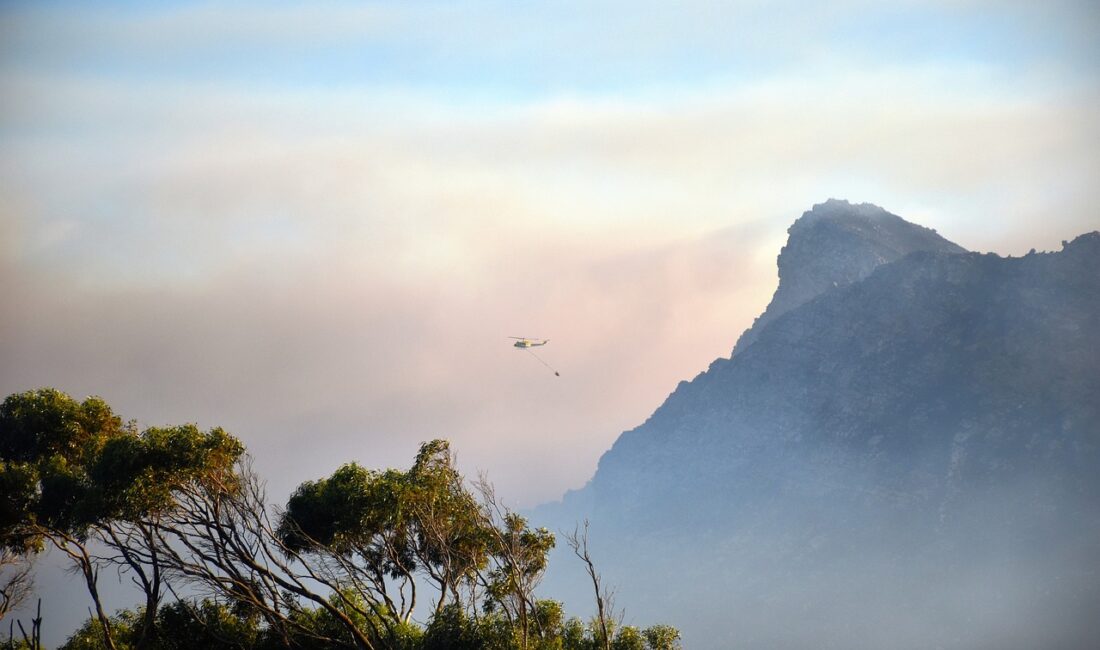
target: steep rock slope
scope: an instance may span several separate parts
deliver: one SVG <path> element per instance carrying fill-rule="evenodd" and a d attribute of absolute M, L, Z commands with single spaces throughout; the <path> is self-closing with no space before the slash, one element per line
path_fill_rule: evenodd
<path fill-rule="evenodd" d="M 1100 627 L 1087 612 L 1100 609 L 1100 300 L 1100 232 L 1081 236 L 1058 252 L 1011 258 L 969 253 L 890 214 L 893 250 L 911 247 L 916 251 L 892 260 L 865 251 L 881 250 L 882 234 L 850 226 L 883 220 L 877 208 L 831 202 L 808 213 L 791 228 L 776 298 L 730 359 L 719 359 L 691 382 L 683 382 L 644 424 L 620 436 L 587 486 L 539 513 L 558 526 L 589 517 L 609 574 L 632 599 L 637 615 L 681 624 L 692 647 L 867 647 L 1086 647 L 1100 636 Z M 836 251 L 846 240 L 856 254 Z M 917 232 L 923 245 L 905 238 Z"/>
<path fill-rule="evenodd" d="M 835 287 L 841 287 L 864 278 L 879 266 L 899 259 L 916 251 L 963 253 L 965 249 L 941 237 L 934 231 L 909 222 L 875 205 L 864 203 L 854 205 L 844 200 L 830 199 L 806 212 L 788 230 L 789 240 L 778 256 L 779 286 L 765 311 L 739 339 L 735 350 L 742 350 L 754 340 L 761 329 L 780 315 Z"/>

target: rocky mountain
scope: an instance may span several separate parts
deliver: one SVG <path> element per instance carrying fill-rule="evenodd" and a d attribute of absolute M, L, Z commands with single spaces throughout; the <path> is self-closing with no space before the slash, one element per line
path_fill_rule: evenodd
<path fill-rule="evenodd" d="M 1084 234 L 1057 251 L 1010 258 L 968 252 L 934 233 L 870 205 L 830 201 L 804 214 L 789 230 L 790 237 L 779 258 L 780 284 L 768 309 L 740 339 L 731 358 L 719 359 L 690 382 L 682 382 L 644 424 L 619 436 L 588 485 L 534 515 L 563 529 L 586 517 L 591 520 L 594 549 L 605 558 L 604 570 L 640 618 L 679 624 L 691 648 L 1086 648 L 1100 637 L 1100 553 L 1100 235 Z M 548 585 L 553 593 L 568 593 L 568 578 Z"/>
<path fill-rule="evenodd" d="M 805 212 L 788 230 L 789 240 L 778 256 L 779 284 L 771 302 L 763 313 L 739 339 L 735 351 L 751 343 L 762 328 L 780 315 L 835 287 L 845 286 L 866 277 L 876 268 L 917 251 L 964 253 L 965 249 L 941 237 L 934 231 L 911 223 L 877 206 L 866 203 L 853 205 L 843 200 L 831 199 Z"/>

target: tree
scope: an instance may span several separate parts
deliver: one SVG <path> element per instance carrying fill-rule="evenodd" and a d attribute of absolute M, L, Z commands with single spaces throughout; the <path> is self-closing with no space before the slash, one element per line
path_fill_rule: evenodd
<path fill-rule="evenodd" d="M 179 600 L 164 605 L 155 613 L 157 621 L 157 635 L 155 647 L 159 650 L 188 650 L 201 647 L 205 650 L 234 650 L 257 647 L 263 639 L 263 631 L 259 625 L 260 618 L 245 609 L 237 608 L 209 599 L 198 602 Z"/>
<path fill-rule="evenodd" d="M 370 650 L 380 647 L 385 638 L 379 613 L 368 608 L 376 603 L 365 604 L 335 579 L 327 567 L 312 562 L 295 548 L 282 542 L 268 512 L 263 484 L 246 461 L 241 461 L 232 477 L 219 481 L 190 486 L 179 493 L 178 506 L 157 521 L 157 531 L 163 560 L 172 573 L 199 593 L 227 601 L 261 616 L 269 629 L 281 639 L 283 647 L 308 643 L 307 647 L 354 647 Z M 331 625 L 318 626 L 311 606 L 316 608 Z"/>
<path fill-rule="evenodd" d="M 499 505 L 491 486 L 484 478 L 475 486 L 480 498 L 468 489 L 446 441 L 434 440 L 423 444 L 410 470 L 377 472 L 352 464 L 344 465 L 327 478 L 302 483 L 291 496 L 277 526 L 278 542 L 331 584 L 339 584 L 360 598 L 386 629 L 406 624 L 417 600 L 418 578 L 434 587 L 433 617 L 440 622 L 429 629 L 429 638 L 439 638 L 441 629 L 497 629 L 501 613 L 508 628 L 515 631 L 520 648 L 528 648 L 533 623 L 539 637 L 549 634 L 543 630 L 560 624 L 560 611 L 536 602 L 532 593 L 546 569 L 548 555 L 555 538 L 547 529 L 530 529 L 525 519 Z"/>
<path fill-rule="evenodd" d="M 566 541 L 576 556 L 584 562 L 586 571 L 592 583 L 597 609 L 597 623 L 599 627 L 598 644 L 606 650 L 611 650 L 613 629 L 617 621 L 614 616 L 614 594 L 602 583 L 602 577 L 598 572 L 590 555 L 588 545 L 588 537 L 589 523 L 587 519 L 583 522 L 583 531 L 579 526 L 570 534 L 566 535 Z"/>
<path fill-rule="evenodd" d="M 461 591 L 471 585 L 478 569 L 486 564 L 490 536 L 485 530 L 476 501 L 464 485 L 446 441 L 437 440 L 423 444 L 412 467 L 406 473 L 393 469 L 377 473 L 352 463 L 342 466 L 328 478 L 302 483 L 291 496 L 277 526 L 278 541 L 334 584 L 347 585 L 381 622 L 388 632 L 407 623 L 417 601 L 417 577 L 435 586 L 434 614 L 438 615 L 450 604 L 462 604 Z"/>
<path fill-rule="evenodd" d="M 611 644 L 612 650 L 646 650 L 646 640 L 642 632 L 637 628 L 633 626 L 624 626 L 616 632 L 614 640 Z"/>
<path fill-rule="evenodd" d="M 351 463 L 341 467 L 329 477 L 301 484 L 290 497 L 276 529 L 278 540 L 288 551 L 313 560 L 321 573 L 333 582 L 350 585 L 364 601 L 373 604 L 376 613 L 396 624 L 407 622 L 416 604 L 416 560 L 412 545 L 405 495 L 407 491 L 404 474 L 393 470 L 378 473 Z"/>
<path fill-rule="evenodd" d="M 17 551 L 39 550 L 45 540 L 70 557 L 80 571 L 95 604 L 106 646 L 114 650 L 109 620 L 101 604 L 96 583 L 98 572 L 87 546 L 89 530 L 97 519 L 97 499 L 86 473 L 88 464 L 109 439 L 124 433 L 123 423 L 101 399 L 91 397 L 79 403 L 55 389 L 42 389 L 9 396 L 0 406 L 0 459 L 3 463 L 3 483 L 15 486 L 15 491 L 5 499 L 4 546 Z"/>
<path fill-rule="evenodd" d="M 643 631 L 649 650 L 681 650 L 681 646 L 680 642 L 681 638 L 679 631 L 675 628 L 667 625 L 660 624 L 649 627 Z"/>
<path fill-rule="evenodd" d="M 541 639 L 551 634 L 549 627 L 553 624 L 560 624 L 560 606 L 555 617 L 553 607 L 548 600 L 540 605 L 534 598 L 534 590 L 541 581 L 548 564 L 548 556 L 556 542 L 554 535 L 544 528 L 531 529 L 526 519 L 501 504 L 491 484 L 483 474 L 478 481 L 477 489 L 481 496 L 481 511 L 484 527 L 491 539 L 490 553 L 491 569 L 481 577 L 489 598 L 484 605 L 489 611 L 498 606 L 513 624 L 519 628 L 521 648 L 528 648 L 532 620 Z"/>
<path fill-rule="evenodd" d="M 610 601 L 587 550 L 587 527 L 569 538 L 575 553 L 585 562 L 597 596 L 599 617 L 587 626 L 574 619 L 565 622 L 561 603 L 537 599 L 534 592 L 545 572 L 555 536 L 502 505 L 486 478 L 468 486 L 446 440 L 424 443 L 409 470 L 369 470 L 351 462 L 323 479 L 301 483 L 281 511 L 269 507 L 263 481 L 255 473 L 240 441 L 219 428 L 202 431 L 193 424 L 143 429 L 122 420 L 98 397 L 78 401 L 52 388 L 10 395 L 0 408 L 0 616 L 30 594 L 30 560 L 48 545 L 67 555 L 83 579 L 94 606 L 90 620 L 71 637 L 65 648 L 128 648 L 165 650 L 196 646 L 267 650 L 271 648 L 342 648 L 407 650 L 462 647 L 509 650 L 637 648 L 643 637 L 652 650 L 678 649 L 676 630 L 617 628 Z M 98 592 L 98 574 L 105 567 L 127 576 L 145 597 L 144 607 L 108 615 Z M 424 584 L 429 585 L 431 616 L 425 631 L 410 619 Z M 40 616 L 22 645 L 35 647 Z M 183 586 L 198 600 L 179 598 Z"/>
<path fill-rule="evenodd" d="M 98 571 L 106 564 L 116 564 L 128 570 L 146 594 L 147 619 L 139 626 L 138 648 L 148 645 L 162 593 L 162 576 L 153 532 L 156 518 L 174 507 L 176 493 L 188 485 L 231 471 L 232 465 L 243 452 L 241 443 L 218 428 L 203 433 L 193 425 L 148 429 L 140 434 L 132 423 L 124 423 L 101 398 L 89 397 L 80 403 L 58 390 L 46 388 L 8 396 L 0 406 L 0 483 L 6 487 L 0 523 L 3 546 L 18 553 L 36 552 L 47 542 L 68 556 L 82 576 L 92 599 L 105 646 L 114 650 L 113 622 L 105 612 L 98 590 Z M 111 557 L 94 556 L 90 542 L 99 539 L 117 553 Z"/>
<path fill-rule="evenodd" d="M 108 441 L 89 468 L 89 474 L 101 497 L 100 513 L 103 518 L 96 526 L 99 537 L 115 554 L 100 559 L 126 570 L 145 596 L 144 617 L 138 628 L 137 648 L 145 648 L 154 635 L 157 609 L 165 591 L 164 566 L 156 533 L 160 518 L 178 506 L 177 495 L 187 486 L 232 480 L 234 464 L 244 451 L 241 443 L 218 427 L 202 433 L 193 423 L 181 426 L 148 428 L 139 435 L 122 435 Z"/>
<path fill-rule="evenodd" d="M 89 618 L 82 627 L 75 631 L 58 650 L 102 650 L 106 647 L 112 647 L 107 643 L 113 643 L 123 647 L 132 647 L 135 634 L 135 628 L 139 623 L 140 615 L 132 610 L 123 609 L 117 612 L 109 618 L 111 634 L 107 636 L 102 619 L 97 617 Z"/>
<path fill-rule="evenodd" d="M 474 584 L 478 570 L 485 566 L 488 556 L 492 530 L 483 517 L 475 497 L 467 488 L 464 479 L 456 468 L 456 460 L 447 441 L 437 439 L 421 445 L 413 466 L 406 475 L 405 505 L 410 516 L 413 550 L 423 571 L 438 589 L 438 597 L 434 610 L 439 613 L 448 601 L 461 605 L 460 588 Z"/>

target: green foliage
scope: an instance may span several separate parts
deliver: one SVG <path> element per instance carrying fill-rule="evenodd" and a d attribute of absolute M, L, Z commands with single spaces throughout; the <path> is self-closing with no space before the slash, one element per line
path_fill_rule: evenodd
<path fill-rule="evenodd" d="M 197 603 L 177 601 L 161 606 L 157 614 L 157 634 L 148 647 L 152 650 L 183 650 L 194 648 L 217 650 L 273 650 L 286 647 L 331 650 L 356 647 L 345 628 L 324 608 L 306 608 L 292 617 L 298 629 L 286 639 L 264 624 L 254 612 L 210 600 Z M 499 611 L 473 618 L 459 605 L 449 604 L 432 617 L 424 629 L 412 623 L 397 626 L 389 636 L 373 639 L 376 647 L 394 650 L 519 650 L 523 647 L 520 633 Z M 539 600 L 535 608 L 538 632 L 529 638 L 527 650 L 599 650 L 603 648 L 598 623 L 594 620 L 586 624 L 576 617 L 563 621 L 562 604 L 551 600 Z M 643 630 L 630 626 L 622 627 L 615 633 L 611 646 L 614 650 L 681 650 L 679 631 L 666 625 L 656 625 Z M 141 611 L 123 610 L 111 618 L 117 648 L 134 648 L 140 627 Z M 60 650 L 100 650 L 104 648 L 101 624 L 93 617 L 68 639 Z M 353 594 L 347 593 L 341 598 L 333 597 L 330 601 L 365 630 L 373 626 L 359 610 L 362 605 Z M 382 628 L 380 619 L 374 619 L 375 627 Z"/>
<path fill-rule="evenodd" d="M 464 580 L 472 580 L 474 571 L 485 565 L 492 536 L 473 495 L 466 489 L 462 477 L 454 467 L 448 443 L 437 439 L 423 445 L 412 467 L 406 472 L 391 469 L 384 472 L 371 471 L 353 463 L 342 466 L 329 477 L 301 484 L 290 497 L 277 527 L 278 538 L 290 551 L 355 558 L 361 570 L 372 576 L 386 575 L 393 579 L 410 578 L 417 573 L 435 583 L 439 592 L 438 609 Z"/>
<path fill-rule="evenodd" d="M 492 547 L 492 553 L 500 559 L 497 566 L 489 573 L 490 581 L 488 589 L 491 600 L 487 603 L 490 607 L 518 594 L 530 586 L 540 578 L 547 566 L 549 553 L 555 545 L 555 536 L 545 528 L 529 529 L 526 518 L 514 513 L 509 513 L 504 517 L 503 526 Z"/>
<path fill-rule="evenodd" d="M 42 539 L 31 532 L 26 524 L 34 522 L 34 509 L 38 496 L 38 471 L 28 463 L 18 462 L 0 461 L 0 540 L 4 546 L 18 553 L 23 553 L 40 550 Z"/>
<path fill-rule="evenodd" d="M 258 617 L 210 600 L 205 600 L 199 603 L 178 601 L 164 605 L 157 611 L 157 633 L 154 644 L 156 650 L 189 650 L 195 648 L 211 650 L 234 650 L 240 648 L 260 648 L 264 634 Z"/>
<path fill-rule="evenodd" d="M 104 641 L 103 627 L 100 621 L 94 617 L 87 620 L 58 650 L 104 650 L 105 646 Z M 121 610 L 110 618 L 113 637 L 118 648 L 132 648 L 136 638 L 136 629 L 139 624 L 140 618 L 139 613 L 132 610 Z"/>
<path fill-rule="evenodd" d="M 484 640 L 476 622 L 465 614 L 461 608 L 452 604 L 442 609 L 430 622 L 425 631 L 420 650 L 478 650 L 485 647 Z"/>
<path fill-rule="evenodd" d="M 48 458 L 58 458 L 68 463 L 81 464 L 87 456 L 95 453 L 105 440 L 120 433 L 124 428 L 121 419 L 114 415 L 108 405 L 100 398 L 90 397 L 79 403 L 67 395 L 51 387 L 10 395 L 0 406 L 0 458 L 9 461 L 35 463 Z"/>
<path fill-rule="evenodd" d="M 41 547 L 42 536 L 54 534 L 83 538 L 91 526 L 105 524 L 115 520 L 131 521 L 171 507 L 173 492 L 189 483 L 230 477 L 233 465 L 245 450 L 240 442 L 219 428 L 203 432 L 193 425 L 148 429 L 139 434 L 132 425 L 125 425 L 100 398 L 90 397 L 80 403 L 58 390 L 47 388 L 11 395 L 0 406 L 0 486 L 4 487 L 0 501 L 0 533 L 4 544 L 13 549 L 30 550 Z"/>
<path fill-rule="evenodd" d="M 364 631 L 376 647 L 398 650 L 415 650 L 424 632 L 414 624 L 386 620 L 374 613 L 363 613 L 368 611 L 360 595 L 345 590 L 339 595 L 334 594 L 328 601 L 338 610 L 353 621 L 357 629 Z M 291 634 L 290 641 L 292 646 L 320 650 L 355 647 L 355 642 L 346 627 L 327 609 L 319 607 L 303 609 L 292 617 L 294 622 L 300 629 Z M 272 636 L 270 642 L 278 645 L 279 641 Z M 332 639 L 332 642 L 323 642 L 320 638 Z"/>
<path fill-rule="evenodd" d="M 302 483 L 290 497 L 274 531 L 247 475 L 235 473 L 245 447 L 221 428 L 202 431 L 192 424 L 138 430 L 115 415 L 103 400 L 93 397 L 80 401 L 48 388 L 11 395 L 0 404 L 0 545 L 20 555 L 40 551 L 46 539 L 69 555 L 86 581 L 98 612 L 61 646 L 66 650 L 130 649 L 140 644 L 142 650 L 315 648 L 321 650 L 370 646 L 395 650 L 595 650 L 602 647 L 597 625 L 565 618 L 561 603 L 536 599 L 533 592 L 545 571 L 555 535 L 500 506 L 487 483 L 478 484 L 480 499 L 465 485 L 446 440 L 424 443 L 409 470 L 372 471 L 350 462 L 326 478 Z M 131 572 L 153 607 L 164 595 L 160 581 L 202 576 L 218 600 L 165 602 L 154 612 L 123 610 L 108 618 L 94 586 L 103 560 L 90 554 L 85 544 L 94 535 L 119 553 L 111 561 Z M 623 627 L 612 639 L 615 650 L 679 650 L 679 635 L 672 627 L 656 626 L 643 631 Z M 435 609 L 424 628 L 410 622 L 411 599 L 390 596 L 395 583 L 401 590 L 426 581 L 436 587 Z M 298 570 L 331 591 L 317 593 L 294 581 Z M 179 551 L 159 540 L 169 530 L 175 541 L 198 540 L 198 545 L 183 544 Z M 241 588 L 255 580 L 266 589 L 243 598 Z M 233 541 L 240 555 L 218 563 Z M 161 566 L 157 559 L 167 553 L 180 565 Z M 287 556 L 284 565 L 271 548 Z"/>
<path fill-rule="evenodd" d="M 438 571 L 437 576 L 448 572 L 453 583 L 485 563 L 490 535 L 475 498 L 466 488 L 462 477 L 455 467 L 449 444 L 441 439 L 422 444 L 413 466 L 404 478 L 406 484 L 402 508 L 409 513 L 415 538 L 415 547 L 422 561 Z"/>
<path fill-rule="evenodd" d="M 291 496 L 279 524 L 278 532 L 284 544 L 297 552 L 323 546 L 343 553 L 367 542 L 375 535 L 405 526 L 407 517 L 404 506 L 405 476 L 393 470 L 383 473 L 368 470 L 353 462 L 340 467 L 330 478 L 303 482 Z"/>
<path fill-rule="evenodd" d="M 675 627 L 659 624 L 650 627 L 642 631 L 650 650 L 681 650 L 681 637 L 679 632 Z"/>
<path fill-rule="evenodd" d="M 589 650 L 595 648 L 595 643 L 590 633 L 590 631 L 580 619 L 576 617 L 572 617 L 563 624 L 561 636 L 562 646 L 565 650 Z"/>
<path fill-rule="evenodd" d="M 626 626 L 618 630 L 611 644 L 612 650 L 646 650 L 646 641 L 643 635 L 636 627 L 630 626 Z"/>
<path fill-rule="evenodd" d="M 499 612 L 488 613 L 474 618 L 454 604 L 445 607 L 431 619 L 418 650 L 518 650 L 522 648 L 522 634 Z M 544 605 L 543 613 L 548 623 L 541 633 L 529 638 L 527 648 L 531 650 L 559 650 L 563 649 L 560 622 L 560 604 L 553 601 L 541 601 Z M 551 621 L 556 615 L 559 619 L 556 626 Z"/>
<path fill-rule="evenodd" d="M 536 601 L 533 614 L 534 627 L 539 637 L 545 639 L 558 639 L 563 635 L 564 613 L 563 605 L 559 601 L 544 599 Z"/>
<path fill-rule="evenodd" d="M 193 425 L 148 429 L 139 434 L 133 424 L 125 424 L 101 398 L 90 397 L 80 402 L 55 389 L 46 388 L 11 395 L 0 404 L 0 486 L 5 487 L 0 502 L 0 545 L 20 553 L 38 552 L 47 540 L 67 554 L 83 577 L 101 618 L 85 632 L 102 634 L 105 646 L 122 647 L 123 640 L 136 626 L 142 639 L 154 632 L 143 624 L 121 620 L 117 628 L 105 617 L 95 584 L 100 570 L 85 546 L 94 534 L 108 543 L 125 544 L 128 534 L 116 535 L 125 524 L 147 526 L 152 519 L 173 507 L 175 494 L 186 487 L 231 480 L 235 463 L 244 451 L 242 444 L 219 428 L 203 433 Z M 158 601 L 160 580 L 148 581 L 140 566 L 149 555 L 136 556 L 121 548 L 126 566 L 141 575 L 149 603 Z M 77 634 L 73 642 L 82 642 Z"/>
<path fill-rule="evenodd" d="M 673 627 L 665 625 L 655 625 L 643 630 L 633 626 L 625 626 L 611 633 L 612 638 L 611 645 L 612 650 L 681 650 L 679 631 Z M 580 618 L 572 617 L 562 625 L 560 637 L 562 650 L 600 650 L 604 648 L 603 637 L 598 621 L 594 619 L 586 624 Z"/>
<path fill-rule="evenodd" d="M 231 479 L 233 465 L 244 451 L 243 444 L 218 427 L 204 433 L 192 424 L 179 426 L 147 429 L 139 435 L 117 436 L 106 442 L 87 468 L 88 477 L 96 492 L 100 516 L 132 521 L 169 508 L 173 502 L 173 492 L 187 484 Z"/>
<path fill-rule="evenodd" d="M 8 396 L 0 406 L 0 480 L 11 492 L 5 490 L 0 525 L 4 545 L 14 549 L 40 548 L 44 528 L 53 528 L 81 535 L 94 518 L 93 491 L 85 472 L 86 464 L 97 455 L 107 441 L 129 431 L 100 398 L 91 397 L 79 403 L 58 390 L 46 388 Z"/>

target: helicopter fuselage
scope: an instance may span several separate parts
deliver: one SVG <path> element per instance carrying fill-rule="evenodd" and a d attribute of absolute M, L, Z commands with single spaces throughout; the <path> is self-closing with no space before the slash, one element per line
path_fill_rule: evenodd
<path fill-rule="evenodd" d="M 520 339 L 522 340 L 518 340 L 514 343 L 514 347 L 518 348 L 523 349 L 545 345 L 548 341 L 535 341 L 524 339 Z"/>

